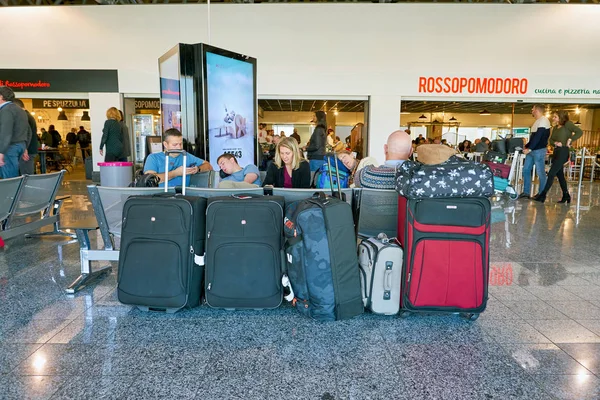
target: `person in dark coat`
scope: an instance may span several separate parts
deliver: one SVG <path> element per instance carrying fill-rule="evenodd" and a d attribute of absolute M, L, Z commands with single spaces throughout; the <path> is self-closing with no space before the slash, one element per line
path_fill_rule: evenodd
<path fill-rule="evenodd" d="M 32 132 L 31 139 L 26 151 L 19 162 L 19 169 L 21 175 L 31 175 L 35 174 L 35 160 L 38 153 L 39 142 L 37 134 L 37 125 L 35 119 L 25 108 L 23 102 L 19 99 L 14 99 L 14 103 L 23 109 L 27 113 L 28 122 Z"/>
<path fill-rule="evenodd" d="M 80 130 L 77 134 L 77 139 L 79 143 L 81 149 L 82 157 L 84 163 L 86 158 L 89 154 L 89 148 L 91 141 L 91 137 L 90 133 L 86 130 L 85 130 L 84 126 L 79 126 Z"/>
<path fill-rule="evenodd" d="M 6 86 L 0 86 L 0 178 L 5 179 L 19 176 L 19 161 L 25 153 L 30 142 L 32 133 L 27 119 L 26 112 L 20 107 L 13 103 L 15 96 L 13 90 Z"/>
<path fill-rule="evenodd" d="M 292 138 L 296 139 L 299 145 L 301 142 L 301 138 L 299 134 L 298 133 L 296 128 L 295 127 L 291 136 Z"/>
<path fill-rule="evenodd" d="M 128 158 L 131 154 L 131 147 L 130 142 L 131 144 L 129 133 L 129 129 L 124 120 L 124 114 L 120 109 L 119 111 L 121 118 L 120 124 L 123 142 L 123 153 L 122 155 L 123 161 L 127 161 Z M 184 149 L 189 152 L 192 152 L 186 147 L 184 142 Z"/>
<path fill-rule="evenodd" d="M 54 125 L 50 125 L 48 131 L 52 139 L 52 143 L 51 147 L 55 148 L 59 148 L 58 147 L 62 141 L 62 138 L 59 132 L 56 130 Z"/>
<path fill-rule="evenodd" d="M 123 147 L 122 128 L 120 122 L 121 118 L 118 108 L 112 107 L 108 109 L 106 114 L 107 118 L 104 125 L 100 146 L 100 155 L 104 155 L 104 161 L 106 162 L 123 161 Z M 104 154 L 104 148 L 106 145 L 106 154 Z"/>
<path fill-rule="evenodd" d="M 311 178 L 309 163 L 303 159 L 300 149 L 296 140 L 292 137 L 282 138 L 277 146 L 273 162 L 269 165 L 263 185 L 271 185 L 278 188 L 310 188 Z"/>
<path fill-rule="evenodd" d="M 316 123 L 316 126 L 312 134 L 308 144 L 305 148 L 310 165 L 310 171 L 316 171 L 325 163 L 324 158 L 326 154 L 327 134 L 326 129 L 327 131 L 326 113 L 322 111 L 316 111 L 311 122 Z"/>

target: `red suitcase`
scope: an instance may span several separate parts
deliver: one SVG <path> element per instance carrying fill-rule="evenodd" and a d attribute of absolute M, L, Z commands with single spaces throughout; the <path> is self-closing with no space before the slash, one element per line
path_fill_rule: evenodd
<path fill-rule="evenodd" d="M 489 247 L 491 216 L 491 204 L 487 198 L 444 198 L 410 199 L 400 196 L 398 204 L 398 236 L 404 251 L 404 266 L 402 284 L 401 309 L 405 312 L 440 312 L 461 313 L 471 319 L 476 319 L 486 306 L 488 295 L 489 263 Z"/>
<path fill-rule="evenodd" d="M 492 171 L 493 175 L 500 178 L 504 179 L 508 179 L 510 174 L 511 165 L 498 163 L 489 161 L 484 161 L 484 163 L 488 165 Z"/>

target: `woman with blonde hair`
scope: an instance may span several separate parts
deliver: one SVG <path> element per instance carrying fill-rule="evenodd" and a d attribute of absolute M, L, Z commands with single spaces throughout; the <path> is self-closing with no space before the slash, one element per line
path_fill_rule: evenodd
<path fill-rule="evenodd" d="M 292 137 L 282 138 L 277 145 L 273 162 L 269 165 L 265 179 L 263 184 L 279 188 L 310 188 L 310 180 L 311 178 L 309 162 L 303 159 L 300 149 L 296 140 Z"/>
<path fill-rule="evenodd" d="M 123 154 L 124 153 L 123 138 L 120 120 L 121 122 L 121 115 L 118 109 L 114 107 L 112 107 L 107 110 L 106 115 L 107 119 L 105 122 L 103 129 L 103 133 L 100 145 L 100 154 L 105 155 L 104 159 L 105 162 L 121 161 L 125 161 Z M 104 154 L 103 148 L 106 146 L 106 154 Z"/>

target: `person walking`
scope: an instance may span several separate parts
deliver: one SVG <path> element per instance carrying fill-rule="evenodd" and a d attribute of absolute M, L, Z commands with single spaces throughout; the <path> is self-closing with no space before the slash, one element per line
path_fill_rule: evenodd
<path fill-rule="evenodd" d="M 82 159 L 84 163 L 86 158 L 89 154 L 89 148 L 91 141 L 91 137 L 90 133 L 86 130 L 85 130 L 84 126 L 79 126 L 80 130 L 77 134 L 77 139 L 79 143 L 82 155 Z"/>
<path fill-rule="evenodd" d="M 100 145 L 100 155 L 104 155 L 104 161 L 107 162 L 121 161 L 123 157 L 123 142 L 121 125 L 119 122 L 121 118 L 118 108 L 112 107 L 107 110 L 106 115 L 107 119 L 105 122 L 103 129 L 103 133 Z M 104 147 L 106 147 L 106 154 L 104 154 Z"/>
<path fill-rule="evenodd" d="M 25 111 L 13 102 L 15 98 L 13 90 L 6 86 L 0 86 L 0 178 L 6 179 L 19 176 L 19 161 L 25 153 L 31 139 L 32 134 Z"/>
<path fill-rule="evenodd" d="M 32 133 L 30 142 L 25 152 L 19 161 L 19 170 L 21 175 L 31 175 L 35 174 L 35 160 L 38 153 L 39 142 L 37 134 L 37 125 L 34 117 L 26 110 L 23 102 L 19 99 L 15 98 L 13 102 L 24 110 L 26 114 L 30 128 Z"/>
<path fill-rule="evenodd" d="M 565 163 L 569 160 L 571 144 L 583 135 L 583 131 L 569 120 L 569 115 L 567 110 L 558 110 L 553 115 L 553 123 L 557 125 L 553 127 L 549 142 L 554 148 L 552 159 L 552 164 L 548 173 L 546 184 L 543 190 L 534 200 L 543 203 L 545 202 L 547 195 L 553 184 L 554 178 L 557 177 L 562 190 L 562 199 L 557 203 L 570 203 L 571 199 L 568 188 L 563 169 Z"/>

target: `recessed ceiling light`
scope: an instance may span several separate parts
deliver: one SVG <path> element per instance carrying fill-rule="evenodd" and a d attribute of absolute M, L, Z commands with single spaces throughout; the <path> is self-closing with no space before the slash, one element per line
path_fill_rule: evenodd
<path fill-rule="evenodd" d="M 479 113 L 481 114 L 479 115 L 483 116 L 487 116 L 491 115 L 491 113 L 485 109 Z"/>

